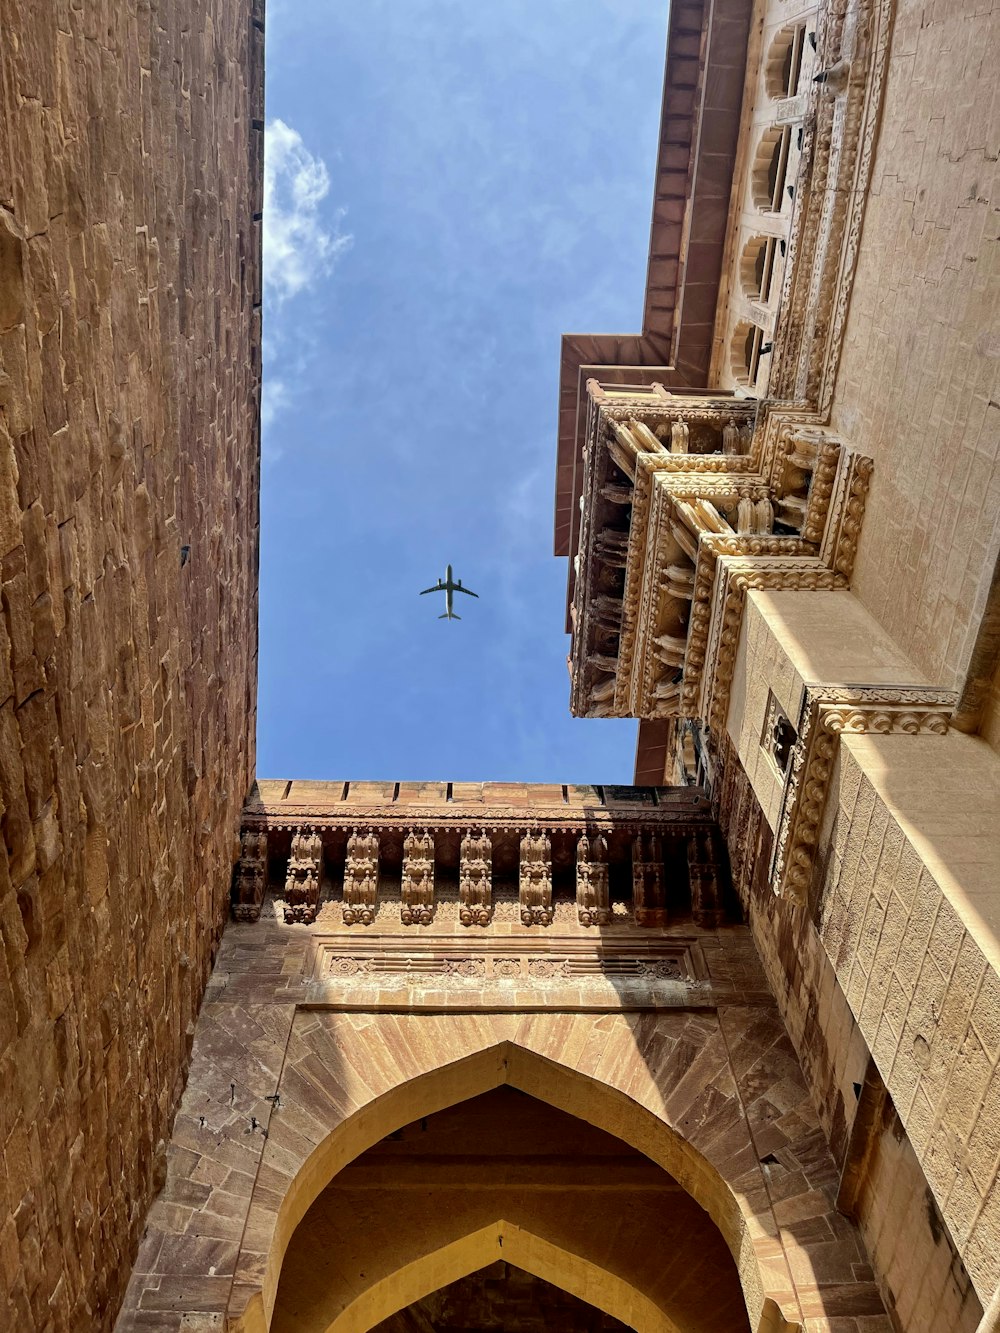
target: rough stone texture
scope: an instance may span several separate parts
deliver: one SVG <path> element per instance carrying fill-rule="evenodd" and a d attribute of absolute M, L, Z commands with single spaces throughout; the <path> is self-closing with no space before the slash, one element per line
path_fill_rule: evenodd
<path fill-rule="evenodd" d="M 996 321 L 998 189 L 995 92 L 988 58 L 997 34 L 997 4 L 899 0 L 894 21 L 884 105 L 833 412 L 833 426 L 876 460 L 852 588 L 915 662 L 950 687 L 960 683 L 985 603 L 1000 541 L 1000 396 L 997 391 L 1000 335 Z"/>
<path fill-rule="evenodd" d="M 252 775 L 255 702 L 259 336 L 259 212 L 262 31 L 252 20 L 250 0 L 3 0 L 0 4 L 0 547 L 0 822 L 8 858 L 0 863 L 0 1149 L 0 1327 L 23 1329 L 109 1328 L 121 1297 L 148 1205 L 165 1171 L 164 1144 L 184 1079 L 193 1025 L 224 920 L 240 806 Z"/>

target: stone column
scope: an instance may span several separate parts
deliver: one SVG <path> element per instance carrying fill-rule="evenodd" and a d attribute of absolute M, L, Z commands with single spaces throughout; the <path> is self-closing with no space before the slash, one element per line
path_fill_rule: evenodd
<path fill-rule="evenodd" d="M 492 843 L 489 835 L 482 831 L 478 836 L 473 833 L 463 834 L 460 847 L 460 900 L 459 919 L 464 926 L 488 926 L 492 917 Z"/>
<path fill-rule="evenodd" d="M 286 923 L 299 923 L 310 924 L 316 920 L 319 903 L 322 844 L 320 835 L 309 826 L 305 826 L 293 835 L 289 860 L 286 874 L 284 916 Z"/>
<path fill-rule="evenodd" d="M 551 845 L 548 835 L 543 832 L 535 833 L 527 832 L 522 839 L 520 847 L 520 879 L 519 892 L 521 921 L 526 925 L 550 925 L 553 919 Z"/>
<path fill-rule="evenodd" d="M 241 834 L 241 853 L 234 880 L 232 902 L 232 914 L 235 920 L 256 922 L 259 918 L 266 889 L 267 855 L 268 843 L 266 831 L 257 829 L 242 829 Z"/>
<path fill-rule="evenodd" d="M 725 916 L 722 904 L 714 839 L 711 829 L 700 829 L 691 834 L 687 843 L 687 855 L 693 918 L 697 926 L 704 929 L 714 929 L 724 924 Z"/>
<path fill-rule="evenodd" d="M 426 831 L 422 833 L 411 832 L 405 837 L 401 889 L 401 920 L 404 925 L 416 924 L 427 925 L 432 921 L 434 913 L 434 843 L 432 835 Z"/>
<path fill-rule="evenodd" d="M 578 917 L 581 924 L 585 926 L 610 924 L 611 916 L 609 894 L 609 876 L 607 860 L 607 842 L 602 834 L 598 833 L 590 837 L 585 834 L 580 837 L 577 847 L 577 865 L 576 886 Z"/>
<path fill-rule="evenodd" d="M 658 834 L 648 830 L 636 834 L 633 845 L 633 899 L 636 924 L 648 927 L 664 926 L 668 923 L 663 875 L 663 863 L 661 841 Z"/>
<path fill-rule="evenodd" d="M 354 831 L 348 840 L 344 879 L 343 922 L 348 925 L 358 923 L 369 925 L 374 921 L 377 901 L 378 880 L 379 843 L 377 834 L 369 831 L 362 832 Z"/>

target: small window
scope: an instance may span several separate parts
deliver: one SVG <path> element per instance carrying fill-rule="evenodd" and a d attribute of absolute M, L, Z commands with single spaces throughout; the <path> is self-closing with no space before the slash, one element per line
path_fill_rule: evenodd
<path fill-rule="evenodd" d="M 752 177 L 752 193 L 754 204 L 764 212 L 779 213 L 782 209 L 791 137 L 791 127 L 771 127 L 765 131 L 755 155 Z"/>
<path fill-rule="evenodd" d="M 781 99 L 796 96 L 799 90 L 802 76 L 804 42 L 806 38 L 806 28 L 804 24 L 784 27 L 776 35 L 771 44 L 767 59 L 765 81 L 768 94 L 772 99 Z"/>
<path fill-rule="evenodd" d="M 744 248 L 740 266 L 741 283 L 744 295 L 751 300 L 765 302 L 769 300 L 774 273 L 775 259 L 778 243 L 777 238 L 756 236 L 749 241 Z"/>
<path fill-rule="evenodd" d="M 764 343 L 764 333 L 758 326 L 747 321 L 740 321 L 736 327 L 731 345 L 731 373 L 738 383 L 747 387 L 752 387 L 756 384 L 761 358 L 764 353 L 763 349 L 770 350 L 770 344 Z"/>

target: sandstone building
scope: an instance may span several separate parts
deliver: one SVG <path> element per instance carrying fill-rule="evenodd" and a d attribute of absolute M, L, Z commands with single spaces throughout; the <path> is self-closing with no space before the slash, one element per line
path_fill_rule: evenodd
<path fill-rule="evenodd" d="M 236 1330 L 623 1329 L 669 1333 L 914 1333 L 998 1328 L 1000 1101 L 1000 696 L 996 113 L 988 59 L 1000 27 L 988 4 L 919 6 L 910 0 L 674 0 L 642 333 L 565 337 L 560 369 L 555 551 L 567 558 L 572 710 L 641 719 L 635 786 L 254 781 L 263 8 L 259 0 L 4 3 L 0 8 L 0 579 L 0 937 L 0 1327 L 13 1329 Z"/>

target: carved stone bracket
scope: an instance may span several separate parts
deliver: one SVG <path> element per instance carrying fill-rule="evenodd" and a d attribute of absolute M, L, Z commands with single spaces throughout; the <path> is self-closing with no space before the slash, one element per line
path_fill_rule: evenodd
<path fill-rule="evenodd" d="M 284 920 L 288 923 L 300 923 L 309 924 L 316 920 L 319 904 L 322 843 L 320 835 L 308 825 L 293 835 L 285 882 Z"/>
<path fill-rule="evenodd" d="M 576 893 L 579 922 L 585 926 L 605 926 L 611 921 L 607 841 L 599 832 L 589 836 L 585 834 L 579 839 L 577 846 Z"/>
<path fill-rule="evenodd" d="M 654 832 L 637 834 L 633 844 L 632 872 L 633 880 L 633 903 L 636 922 L 641 926 L 648 927 L 666 926 L 668 919 L 664 880 L 662 845 L 659 835 Z"/>
<path fill-rule="evenodd" d="M 776 894 L 805 902 L 814 870 L 818 839 L 841 732 L 862 733 L 945 734 L 957 699 L 956 692 L 928 686 L 848 686 L 840 688 L 812 685 L 805 692 L 798 729 L 799 740 L 793 751 L 785 786 L 771 869 L 771 881 Z"/>
<path fill-rule="evenodd" d="M 484 832 L 463 834 L 460 846 L 459 920 L 463 926 L 488 926 L 492 918 L 492 839 Z"/>
<path fill-rule="evenodd" d="M 348 925 L 358 923 L 370 926 L 374 920 L 377 903 L 378 885 L 379 841 L 377 834 L 370 831 L 354 831 L 348 840 L 344 877 L 343 904 L 343 922 Z"/>
<path fill-rule="evenodd" d="M 528 832 L 521 838 L 520 851 L 519 897 L 521 921 L 526 925 L 549 925 L 553 921 L 551 840 L 545 832 Z"/>
<path fill-rule="evenodd" d="M 245 827 L 241 832 L 241 852 L 234 878 L 232 901 L 232 913 L 235 920 L 253 922 L 259 919 L 266 888 L 267 854 L 267 836 L 266 831 Z"/>
<path fill-rule="evenodd" d="M 702 929 L 716 929 L 725 923 L 725 914 L 721 895 L 714 837 L 711 830 L 706 829 L 691 838 L 688 843 L 687 853 L 693 920 Z"/>
<path fill-rule="evenodd" d="M 434 839 L 428 831 L 420 832 L 410 832 L 404 840 L 404 855 L 402 869 L 400 918 L 403 925 L 417 924 L 428 925 L 432 921 L 434 913 Z"/>

